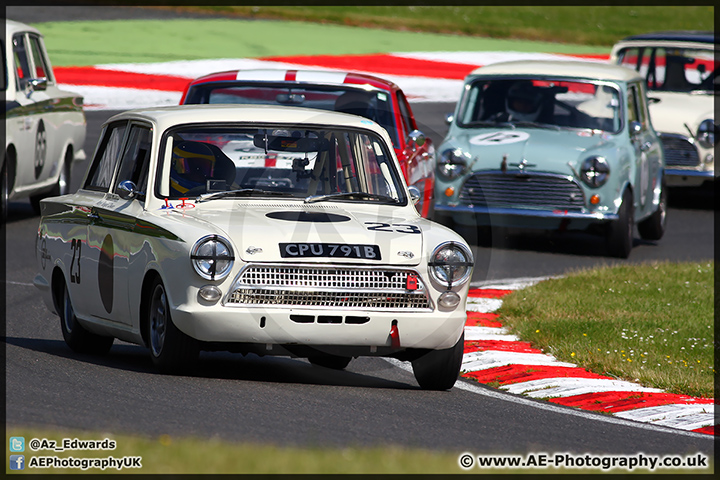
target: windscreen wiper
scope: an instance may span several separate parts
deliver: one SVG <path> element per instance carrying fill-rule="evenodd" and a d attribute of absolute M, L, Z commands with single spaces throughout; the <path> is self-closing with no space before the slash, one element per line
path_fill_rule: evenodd
<path fill-rule="evenodd" d="M 399 201 L 392 197 L 364 192 L 345 192 L 339 193 L 309 196 L 305 198 L 304 203 L 312 203 L 341 198 L 350 198 L 355 197 L 363 199 L 377 200 L 390 203 L 396 203 Z"/>
<path fill-rule="evenodd" d="M 249 196 L 255 194 L 271 196 L 292 196 L 292 194 L 287 192 L 272 191 L 254 188 L 244 188 L 246 189 L 241 189 L 208 193 L 201 195 L 196 198 L 196 202 L 200 202 L 233 196 L 240 196 L 247 195 Z"/>

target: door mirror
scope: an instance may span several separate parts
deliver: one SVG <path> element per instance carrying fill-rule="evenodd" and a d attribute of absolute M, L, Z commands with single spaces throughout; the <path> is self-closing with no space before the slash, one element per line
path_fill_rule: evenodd
<path fill-rule="evenodd" d="M 419 189 L 417 187 L 413 186 L 409 186 L 408 188 L 413 205 L 417 205 L 421 198 L 421 193 Z"/>
<path fill-rule="evenodd" d="M 409 143 L 411 143 L 418 147 L 422 147 L 426 141 L 426 137 L 420 130 L 414 130 L 409 133 L 408 137 L 409 139 Z"/>
<path fill-rule="evenodd" d="M 629 127 L 630 125 L 630 132 L 632 136 L 634 136 L 638 134 L 642 131 L 642 125 L 640 122 L 636 121 L 631 121 Z"/>
<path fill-rule="evenodd" d="M 46 91 L 48 84 L 48 80 L 45 76 L 40 78 L 35 78 L 28 80 L 28 84 L 29 88 L 27 95 L 28 99 L 34 91 Z"/>
<path fill-rule="evenodd" d="M 137 195 L 136 186 L 133 181 L 127 180 L 120 183 L 117 188 L 117 192 L 120 197 L 124 200 L 130 200 L 135 199 Z"/>
<path fill-rule="evenodd" d="M 445 121 L 447 125 L 451 125 L 453 123 L 454 119 L 454 114 L 452 113 L 446 114 Z"/>

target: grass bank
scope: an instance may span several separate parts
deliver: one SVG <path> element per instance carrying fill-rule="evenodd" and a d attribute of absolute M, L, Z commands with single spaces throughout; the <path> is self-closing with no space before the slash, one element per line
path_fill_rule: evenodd
<path fill-rule="evenodd" d="M 714 6 L 542 6 L 322 6 L 318 7 L 302 6 L 249 6 L 181 7 L 187 10 L 212 12 L 253 18 L 293 20 L 378 28 L 489 37 L 603 46 L 610 46 L 625 36 L 652 31 L 687 29 L 714 30 Z"/>
<path fill-rule="evenodd" d="M 574 363 L 596 373 L 606 374 L 675 393 L 706 397 L 714 397 L 714 261 L 675 263 L 668 262 L 583 270 L 562 278 L 545 281 L 507 296 L 499 312 L 503 321 L 513 333 L 541 348 L 561 360 Z"/>

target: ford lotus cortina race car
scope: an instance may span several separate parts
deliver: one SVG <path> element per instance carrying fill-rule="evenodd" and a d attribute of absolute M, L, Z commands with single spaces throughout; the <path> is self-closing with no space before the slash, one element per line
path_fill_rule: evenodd
<path fill-rule="evenodd" d="M 301 70 L 259 69 L 255 70 L 238 70 L 211 74 L 193 80 L 186 88 L 181 99 L 180 104 L 211 104 L 220 103 L 298 106 L 356 114 L 373 120 L 387 130 L 407 183 L 418 188 L 422 194 L 416 207 L 425 218 L 430 217 L 434 184 L 435 152 L 431 140 L 418 130 L 413 113 L 402 90 L 395 83 L 370 75 L 348 72 Z"/>
<path fill-rule="evenodd" d="M 262 355 L 286 355 L 308 358 L 313 364 L 342 370 L 356 356 L 386 356 L 412 362 L 417 382 L 425 389 L 450 389 L 458 377 L 462 356 L 466 297 L 473 265 L 473 254 L 461 237 L 445 227 L 421 218 L 413 204 L 420 192 L 405 184 L 387 132 L 376 123 L 358 116 L 300 108 L 266 106 L 205 105 L 168 107 L 130 111 L 111 117 L 104 126 L 94 157 L 78 193 L 43 200 L 36 242 L 39 273 L 34 281 L 49 308 L 60 316 L 64 340 L 75 352 L 106 352 L 115 338 L 149 347 L 152 360 L 162 372 L 183 372 L 194 366 L 200 350 L 225 350 Z"/>
<path fill-rule="evenodd" d="M 455 222 L 466 225 L 553 229 L 586 229 L 605 234 L 608 252 L 613 256 L 626 258 L 632 249 L 635 224 L 642 239 L 659 240 L 665 231 L 666 207 L 663 151 L 648 114 L 644 79 L 634 71 L 620 66 L 578 61 L 525 61 L 492 64 L 475 70 L 466 78 L 463 92 L 440 152 L 436 182 L 436 219 L 444 223 Z"/>
<path fill-rule="evenodd" d="M 611 61 L 637 70 L 645 79 L 651 101 L 649 107 L 651 117 L 663 143 L 666 165 L 667 186 L 698 186 L 714 180 L 714 148 L 718 126 L 715 120 L 715 97 L 718 87 L 718 79 L 716 70 L 718 49 L 714 32 L 678 31 L 650 33 L 625 38 L 614 46 L 611 53 Z"/>
<path fill-rule="evenodd" d="M 40 211 L 39 202 L 44 196 L 68 194 L 72 162 L 86 158 L 83 148 L 86 132 L 86 123 L 83 111 L 83 98 L 75 94 L 60 90 L 56 83 L 40 32 L 36 29 L 18 22 L 7 20 L 5 24 L 5 35 L 2 46 L 5 73 L 0 81 L 6 102 L 5 127 L 5 150 L 0 162 L 0 207 L 2 220 L 6 218 L 8 201 L 30 197 L 31 203 L 36 212 Z"/>

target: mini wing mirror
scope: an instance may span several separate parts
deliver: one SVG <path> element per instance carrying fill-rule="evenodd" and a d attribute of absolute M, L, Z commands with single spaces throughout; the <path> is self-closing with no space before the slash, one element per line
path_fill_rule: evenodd
<path fill-rule="evenodd" d="M 642 130 L 642 125 L 640 122 L 636 121 L 632 121 L 631 123 L 630 121 L 630 131 L 631 135 L 635 135 L 639 134 Z"/>
<path fill-rule="evenodd" d="M 138 192 L 136 190 L 136 185 L 131 180 L 127 180 L 120 183 L 117 188 L 117 192 L 120 197 L 124 200 L 131 200 L 137 197 Z"/>
<path fill-rule="evenodd" d="M 409 133 L 408 138 L 410 143 L 418 147 L 422 147 L 426 141 L 426 137 L 420 130 L 414 130 Z"/>
<path fill-rule="evenodd" d="M 452 113 L 448 113 L 450 114 L 446 114 L 445 121 L 447 125 L 449 125 L 453 123 L 454 119 L 454 114 Z"/>
<path fill-rule="evenodd" d="M 409 186 L 408 189 L 410 196 L 413 205 L 417 205 L 421 198 L 421 193 L 419 189 L 417 187 L 413 186 Z"/>

